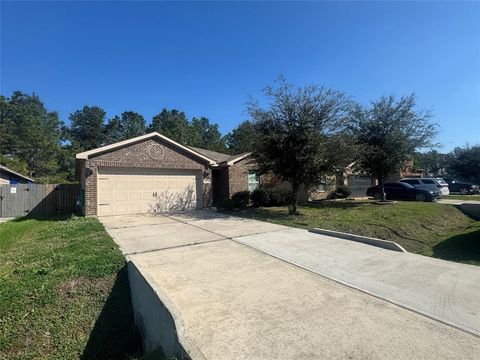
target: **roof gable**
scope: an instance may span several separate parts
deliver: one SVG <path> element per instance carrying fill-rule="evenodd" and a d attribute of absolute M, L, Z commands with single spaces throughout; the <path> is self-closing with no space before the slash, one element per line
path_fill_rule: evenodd
<path fill-rule="evenodd" d="M 238 155 L 233 155 L 224 161 L 227 165 L 232 165 L 250 156 L 251 155 L 250 151 L 249 153 L 246 153 Z"/>
<path fill-rule="evenodd" d="M 0 171 L 8 173 L 18 177 L 29 181 L 34 182 L 34 180 L 33 179 L 23 175 L 8 168 L 2 165 L 0 165 Z"/>
<path fill-rule="evenodd" d="M 148 134 L 147 134 L 112 144 L 101 147 L 76 154 L 76 159 L 89 159 L 91 156 L 111 151 L 141 141 L 154 138 L 158 138 L 163 140 L 193 155 L 206 161 L 212 165 L 216 163 L 215 160 L 189 147 L 183 145 L 157 132 L 153 132 Z"/>

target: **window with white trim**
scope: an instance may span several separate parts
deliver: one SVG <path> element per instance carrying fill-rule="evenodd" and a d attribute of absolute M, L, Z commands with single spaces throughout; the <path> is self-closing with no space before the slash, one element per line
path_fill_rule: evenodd
<path fill-rule="evenodd" d="M 325 176 L 321 176 L 315 190 L 318 192 L 325 192 L 326 190 L 326 180 Z"/>

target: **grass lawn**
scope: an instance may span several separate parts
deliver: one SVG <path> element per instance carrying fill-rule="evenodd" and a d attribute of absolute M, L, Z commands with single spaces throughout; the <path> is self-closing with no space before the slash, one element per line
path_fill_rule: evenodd
<path fill-rule="evenodd" d="M 92 218 L 65 218 L 43 220 L 21 219 L 0 224 L 0 359 L 131 359 L 139 357 L 141 345 L 139 335 L 134 326 L 125 260 L 118 248 L 99 222 Z"/>
<path fill-rule="evenodd" d="M 327 201 L 316 204 L 300 206 L 300 215 L 296 216 L 288 215 L 286 207 L 279 207 L 243 210 L 235 213 L 241 216 L 295 227 L 308 228 L 316 227 L 395 241 L 411 252 L 469 264 L 480 265 L 480 221 L 475 221 L 451 205 L 432 203 L 408 202 L 400 202 L 381 205 L 371 201 L 363 201 Z"/>
<path fill-rule="evenodd" d="M 462 200 L 467 200 L 480 201 L 480 195 L 447 195 L 449 196 L 444 196 L 443 199 Z"/>

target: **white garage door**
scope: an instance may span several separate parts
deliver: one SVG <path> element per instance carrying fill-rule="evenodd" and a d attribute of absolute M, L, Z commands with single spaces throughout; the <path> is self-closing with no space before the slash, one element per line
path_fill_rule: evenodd
<path fill-rule="evenodd" d="M 196 171 L 122 168 L 100 168 L 97 177 L 98 216 L 102 216 L 181 210 L 194 209 L 202 204 L 197 202 L 197 198 L 201 199 L 201 189 L 200 185 L 201 173 Z"/>

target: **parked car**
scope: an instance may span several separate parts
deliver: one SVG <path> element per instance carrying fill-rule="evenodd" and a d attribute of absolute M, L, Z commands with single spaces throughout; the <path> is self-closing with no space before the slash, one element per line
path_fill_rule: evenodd
<path fill-rule="evenodd" d="M 473 194 L 480 193 L 479 186 L 477 185 L 465 182 L 457 181 L 451 178 L 444 178 L 444 179 L 447 183 L 449 187 L 450 192 L 454 193 L 467 194 Z"/>
<path fill-rule="evenodd" d="M 440 188 L 437 184 L 437 187 L 439 187 L 442 193 L 442 196 L 446 196 L 450 194 L 450 192 L 448 184 L 443 178 L 435 178 L 438 182 L 440 186 Z"/>
<path fill-rule="evenodd" d="M 428 190 L 420 188 L 415 187 L 407 183 L 403 182 L 393 182 L 389 183 L 385 183 L 384 188 L 386 195 L 387 200 L 406 200 L 429 201 L 434 201 L 441 197 L 441 191 L 436 187 L 432 190 Z M 367 189 L 366 196 L 373 197 L 377 200 L 381 199 L 381 191 L 378 185 Z"/>
<path fill-rule="evenodd" d="M 439 189 L 442 195 L 449 195 L 449 189 L 447 183 L 443 184 L 435 178 L 404 178 L 398 181 L 407 183 L 417 188 L 421 188 L 421 189 L 434 191 Z"/>

